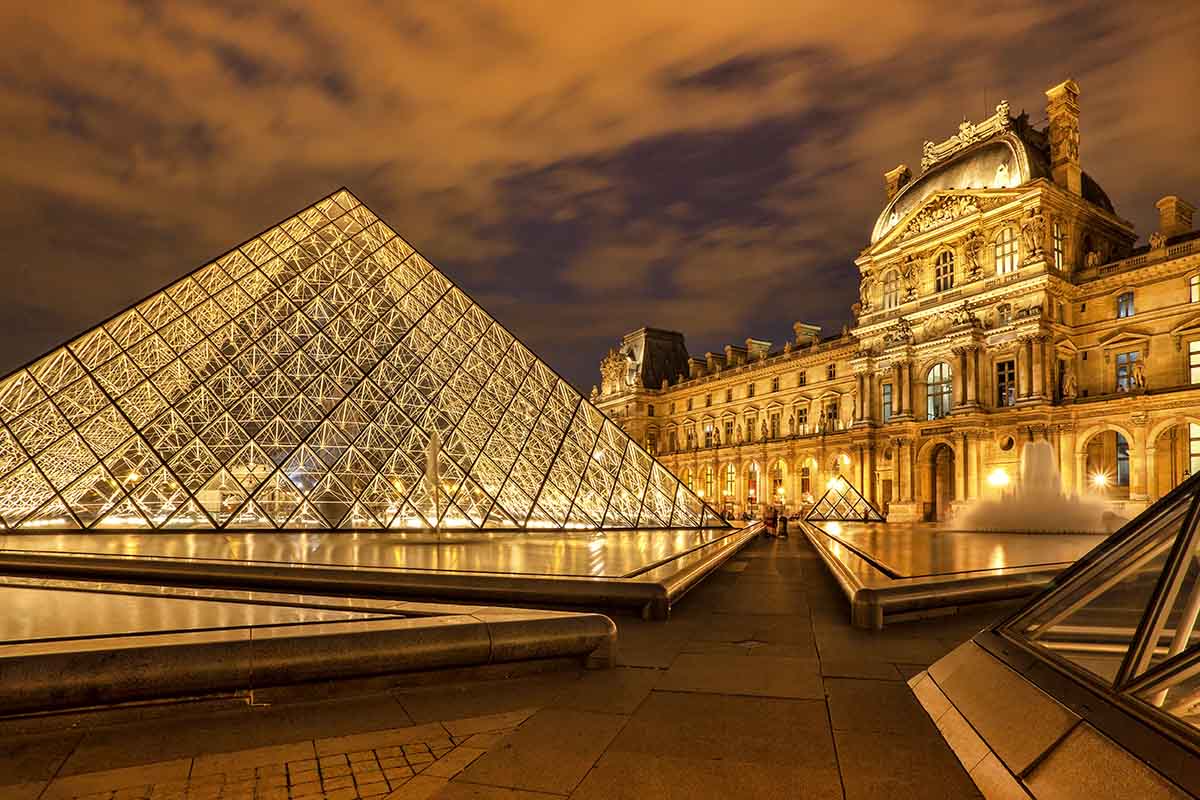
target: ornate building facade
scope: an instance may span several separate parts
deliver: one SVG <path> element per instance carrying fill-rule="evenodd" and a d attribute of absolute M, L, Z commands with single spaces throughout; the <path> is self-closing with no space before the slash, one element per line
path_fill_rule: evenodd
<path fill-rule="evenodd" d="M 919 176 L 903 164 L 885 173 L 886 201 L 866 247 L 855 261 L 860 275 L 860 300 L 852 309 L 856 322 L 832 338 L 801 322 L 782 348 L 754 338 L 701 358 L 688 355 L 682 334 L 646 328 L 628 334 L 601 362 L 602 384 L 592 391 L 601 408 L 725 515 L 758 514 L 764 502 L 780 503 L 792 513 L 821 495 L 830 480 L 844 476 L 894 520 L 943 519 L 958 503 L 1000 492 L 1019 477 L 1020 443 L 1044 438 L 1056 448 L 1064 492 L 1102 496 L 1115 512 L 1129 518 L 1200 467 L 1200 231 L 1192 231 L 1193 206 L 1173 195 L 1158 201 L 1159 226 L 1144 246 L 1080 162 L 1079 87 L 1070 79 L 1046 92 L 1048 127 L 1036 129 L 1002 103 L 987 121 L 961 124 L 957 133 L 941 143 L 925 142 Z"/>

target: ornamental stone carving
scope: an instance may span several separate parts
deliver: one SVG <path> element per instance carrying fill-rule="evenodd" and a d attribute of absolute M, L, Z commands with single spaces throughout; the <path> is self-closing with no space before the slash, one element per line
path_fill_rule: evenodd
<path fill-rule="evenodd" d="M 958 133 L 939 143 L 928 141 L 924 142 L 921 166 L 924 171 L 971 144 L 1011 128 L 1012 122 L 1007 101 L 1001 101 L 997 106 L 993 116 L 979 123 L 972 123 L 964 119 L 959 126 Z"/>
<path fill-rule="evenodd" d="M 901 317 L 896 321 L 895 325 L 884 334 L 883 341 L 885 346 L 889 346 L 912 343 L 915 337 L 911 326 L 905 318 Z"/>
<path fill-rule="evenodd" d="M 1145 368 L 1145 362 L 1139 359 L 1133 362 L 1131 370 L 1131 384 L 1134 389 L 1147 389 L 1147 382 Z"/>
<path fill-rule="evenodd" d="M 1150 249 L 1155 250 L 1166 247 L 1167 237 L 1164 233 L 1156 231 L 1150 235 L 1149 240 Z"/>

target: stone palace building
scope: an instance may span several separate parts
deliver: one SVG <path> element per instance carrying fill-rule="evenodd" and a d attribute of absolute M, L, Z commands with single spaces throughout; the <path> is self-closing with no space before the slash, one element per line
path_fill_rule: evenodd
<path fill-rule="evenodd" d="M 939 143 L 925 142 L 919 176 L 903 164 L 885 174 L 886 203 L 859 258 L 860 300 L 852 309 L 856 322 L 839 335 L 823 336 L 819 327 L 796 322 L 794 339 L 779 346 L 756 338 L 699 357 L 688 354 L 682 333 L 646 328 L 629 333 L 601 362 L 602 384 L 592 392 L 600 407 L 724 515 L 758 514 L 764 502 L 780 503 L 792 514 L 821 495 L 830 481 L 841 475 L 894 520 L 942 519 L 960 502 L 996 494 L 1018 478 L 1022 442 L 1047 439 L 1056 448 L 1064 491 L 1102 496 L 1121 516 L 1130 517 L 1200 467 L 1200 231 L 1192 231 L 1193 206 L 1174 195 L 1158 200 L 1159 227 L 1141 247 L 1131 223 L 1119 216 L 1101 187 L 1080 165 L 1079 87 L 1070 79 L 1046 92 L 1048 127 L 1039 131 L 1001 102 L 989 120 L 961 123 L 956 134 Z"/>

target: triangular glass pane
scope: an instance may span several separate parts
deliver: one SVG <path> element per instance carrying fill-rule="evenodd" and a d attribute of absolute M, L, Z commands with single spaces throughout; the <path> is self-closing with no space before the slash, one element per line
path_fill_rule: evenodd
<path fill-rule="evenodd" d="M 259 506 L 277 526 L 282 527 L 298 507 L 303 499 L 303 495 L 282 472 L 276 471 L 255 491 L 254 498 Z"/>
<path fill-rule="evenodd" d="M 97 459 L 78 434 L 71 433 L 41 453 L 35 460 L 45 477 L 58 489 L 63 488 L 96 463 Z M 11 456 L 6 458 L 3 454 L 3 448 L 0 444 L 0 462 L 13 460 Z M 0 475 L 8 470 L 0 470 Z"/>
<path fill-rule="evenodd" d="M 326 521 L 308 501 L 304 501 L 288 521 L 284 527 L 288 529 L 323 529 L 328 527 Z"/>
<path fill-rule="evenodd" d="M 162 526 L 166 529 L 190 529 L 211 527 L 213 523 L 195 501 L 189 500 Z"/>
<path fill-rule="evenodd" d="M 96 465 L 63 492 L 63 498 L 84 527 L 90 527 L 125 497 L 118 481 L 101 465 Z"/>
<path fill-rule="evenodd" d="M 150 528 L 150 524 L 138 510 L 132 500 L 126 497 L 114 508 L 95 524 L 95 528 L 135 529 Z"/>
<path fill-rule="evenodd" d="M 355 495 L 337 478 L 332 475 L 326 475 L 308 496 L 308 500 L 327 522 L 329 527 L 336 528 L 349 511 L 356 499 Z"/>
<path fill-rule="evenodd" d="M 265 513 L 257 506 L 253 500 L 249 500 L 228 522 L 227 527 L 232 529 L 251 530 L 269 529 L 274 527 L 273 523 Z"/>
<path fill-rule="evenodd" d="M 54 498 L 28 517 L 18 525 L 19 529 L 36 531 L 43 530 L 55 530 L 78 529 L 79 524 L 67 509 L 62 500 Z"/>
<path fill-rule="evenodd" d="M 1172 545 L 1179 533 L 1193 497 L 1186 496 L 1161 511 L 1074 575 L 1018 620 L 1016 632 L 1060 657 L 1110 682 L 1115 679 L 1153 594 Z"/>
<path fill-rule="evenodd" d="M 246 499 L 247 493 L 243 485 L 226 470 L 222 469 L 207 482 L 196 494 L 197 500 L 219 526 L 223 526 L 238 509 Z"/>
<path fill-rule="evenodd" d="M 133 491 L 132 496 L 139 508 L 155 527 L 160 527 L 188 501 L 187 493 L 177 477 L 164 467 L 160 469 L 139 484 Z"/>

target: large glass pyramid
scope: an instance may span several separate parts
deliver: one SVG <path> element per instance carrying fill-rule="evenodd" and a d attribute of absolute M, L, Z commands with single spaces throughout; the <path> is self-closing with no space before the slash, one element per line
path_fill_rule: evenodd
<path fill-rule="evenodd" d="M 725 527 L 720 517 L 344 188 L 0 381 L 0 526 L 12 529 L 372 529 L 441 527 L 483 529 Z"/>
<path fill-rule="evenodd" d="M 835 476 L 830 482 L 826 491 L 805 516 L 806 521 L 885 522 L 884 517 L 851 483 L 841 476 Z"/>
<path fill-rule="evenodd" d="M 1000 628 L 1001 632 L 1067 670 L 1140 707 L 1166 716 L 1194 732 L 1200 729 L 1200 567 L 1200 477 L 1193 476 L 1156 503 L 1057 578 L 1051 588 Z"/>

